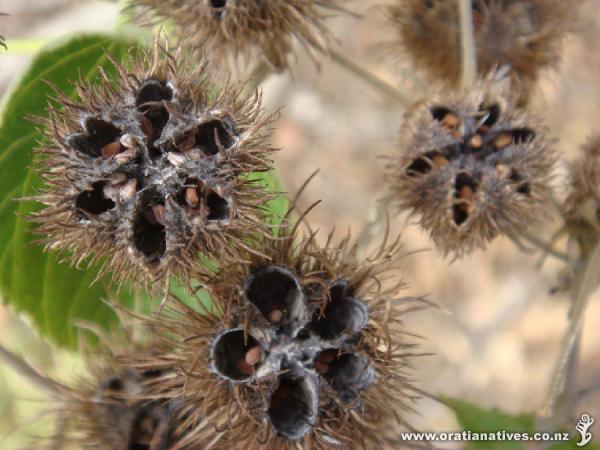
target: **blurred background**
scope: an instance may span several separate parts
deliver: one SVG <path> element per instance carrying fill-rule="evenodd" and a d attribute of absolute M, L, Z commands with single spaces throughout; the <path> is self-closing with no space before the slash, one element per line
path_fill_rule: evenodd
<path fill-rule="evenodd" d="M 496 407 L 512 413 L 541 410 L 545 402 L 550 376 L 567 323 L 568 299 L 563 294 L 550 295 L 562 266 L 551 258 L 538 268 L 539 253 L 518 251 L 508 239 L 498 238 L 487 250 L 453 263 L 436 252 L 427 236 L 404 216 L 392 217 L 392 231 L 403 235 L 404 249 L 402 276 L 408 285 L 406 295 L 424 295 L 439 306 L 406 316 L 406 327 L 422 336 L 421 351 L 433 354 L 415 359 L 413 377 L 420 388 L 431 393 L 463 398 L 487 407 Z M 304 207 L 319 199 L 323 202 L 310 215 L 311 226 L 326 231 L 334 227 L 342 234 L 349 230 L 356 236 L 374 216 L 377 202 L 384 194 L 382 155 L 394 153 L 403 114 L 402 108 L 386 100 L 363 81 L 323 57 L 320 70 L 301 52 L 291 73 L 268 77 L 263 84 L 267 108 L 283 108 L 273 139 L 275 145 L 284 149 L 276 155 L 276 168 L 285 190 L 293 194 L 316 168 L 320 170 L 300 202 Z M 600 54 L 595 47 L 600 40 L 600 0 L 588 0 L 580 33 L 565 42 L 564 60 L 555 73 L 545 73 L 530 109 L 543 117 L 566 160 L 573 159 L 589 133 L 600 130 Z M 118 17 L 118 6 L 114 2 L 90 0 L 0 0 L 0 11 L 11 15 L 0 19 L 0 33 L 7 38 L 8 51 L 0 50 L 0 96 L 27 66 L 38 43 L 81 31 L 113 31 Z M 355 0 L 349 6 L 363 18 L 341 17 L 330 21 L 344 53 L 388 82 L 396 84 L 416 98 L 428 91 L 399 52 L 382 51 L 395 36 L 386 22 L 382 1 Z M 47 397 L 6 368 L 0 367 L 0 449 L 28 448 L 29 436 L 45 432 L 39 426 L 29 426 L 51 403 Z M 0 342 L 51 376 L 69 381 L 81 373 L 78 356 L 54 348 L 28 326 L 27 321 L 0 303 Z M 591 392 L 581 398 L 577 411 L 590 413 L 600 422 L 600 295 L 595 295 L 590 302 L 584 327 L 578 387 Z M 449 431 L 459 429 L 451 412 L 436 402 L 424 399 L 415 404 L 418 414 L 408 418 L 415 427 L 425 431 Z M 546 224 L 537 232 L 549 237 L 560 225 Z M 558 176 L 556 182 L 558 197 L 565 193 Z"/>

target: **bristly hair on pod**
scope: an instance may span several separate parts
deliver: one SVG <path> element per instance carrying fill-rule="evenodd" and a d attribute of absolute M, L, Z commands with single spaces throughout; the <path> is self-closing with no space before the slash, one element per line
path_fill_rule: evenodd
<path fill-rule="evenodd" d="M 110 272 L 118 285 L 127 279 L 156 291 L 174 274 L 186 285 L 198 273 L 199 255 L 218 260 L 221 254 L 234 254 L 237 246 L 244 246 L 249 234 L 261 233 L 267 226 L 265 204 L 272 196 L 246 175 L 270 170 L 272 148 L 268 142 L 274 116 L 263 113 L 260 93 L 244 98 L 241 84 L 216 88 L 206 76 L 206 62 L 185 63 L 180 48 L 172 54 L 162 46 L 158 37 L 154 49 L 129 57 L 130 72 L 113 59 L 118 75 L 109 76 L 102 72 L 101 84 L 93 85 L 82 79 L 76 84 L 78 99 L 73 101 L 59 92 L 57 100 L 59 107 L 50 106 L 50 118 L 42 120 L 48 140 L 38 151 L 38 171 L 45 181 L 45 189 L 33 198 L 47 207 L 31 216 L 48 249 L 67 250 L 75 263 L 103 261 L 103 273 Z"/>
<path fill-rule="evenodd" d="M 409 211 L 418 217 L 422 228 L 429 232 L 437 247 L 446 255 L 451 253 L 458 257 L 483 247 L 500 234 L 518 234 L 538 218 L 545 216 L 545 204 L 549 200 L 552 171 L 557 158 L 552 141 L 545 136 L 546 132 L 539 119 L 516 107 L 499 86 L 493 74 L 474 88 L 464 92 L 443 91 L 416 105 L 406 115 L 402 130 L 398 153 L 389 157 L 386 169 L 386 177 L 390 190 L 389 199 L 401 209 Z"/>
<path fill-rule="evenodd" d="M 392 266 L 398 255 L 399 242 L 385 242 L 371 257 L 360 259 L 348 236 L 336 244 L 331 233 L 323 247 L 317 245 L 313 232 L 299 239 L 296 226 L 288 225 L 276 240 L 264 240 L 248 253 L 226 265 L 207 284 L 212 300 L 212 308 L 199 311 L 178 302 L 169 302 L 161 317 L 146 318 L 152 335 L 164 337 L 167 347 L 176 346 L 175 353 L 162 352 L 159 357 L 165 370 L 175 370 L 185 375 L 184 387 L 175 377 L 156 384 L 158 396 L 167 393 L 180 401 L 180 425 L 190 432 L 177 440 L 182 448 L 244 449 L 283 449 L 384 448 L 405 424 L 403 416 L 415 394 L 407 375 L 414 349 L 402 327 L 401 320 L 404 311 L 414 307 L 412 298 L 397 297 L 403 285 L 393 274 Z M 142 358 L 137 367 L 145 367 Z"/>
<path fill-rule="evenodd" d="M 288 58 L 295 38 L 306 49 L 313 59 L 317 61 L 316 50 L 326 51 L 331 36 L 325 24 L 326 17 L 331 13 L 346 11 L 342 6 L 346 0 L 273 0 L 267 1 L 245 0 L 136 0 L 131 3 L 141 11 L 142 23 L 169 20 L 174 24 L 173 30 L 188 47 L 208 52 L 213 62 L 225 60 L 246 63 L 263 60 L 279 72 L 288 66 Z"/>
<path fill-rule="evenodd" d="M 536 81 L 542 69 L 556 67 L 560 60 L 562 42 L 567 34 L 576 30 L 578 22 L 577 11 L 581 1 L 569 2 L 561 0 L 474 0 L 472 4 L 477 62 L 480 74 L 484 76 L 497 67 L 510 66 L 511 76 L 523 99 Z M 388 8 L 389 21 L 398 35 L 398 40 L 392 47 L 397 53 L 399 45 L 417 68 L 422 70 L 432 78 L 455 84 L 460 80 L 460 27 L 458 17 L 458 6 L 456 2 L 444 0 L 395 0 Z"/>

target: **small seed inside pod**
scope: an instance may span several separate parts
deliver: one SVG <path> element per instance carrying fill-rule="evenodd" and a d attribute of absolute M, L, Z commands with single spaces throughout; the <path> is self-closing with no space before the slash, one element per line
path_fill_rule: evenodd
<path fill-rule="evenodd" d="M 133 148 L 137 146 L 137 141 L 136 137 L 130 134 L 124 134 L 120 139 L 120 143 L 123 147 L 128 148 Z"/>
<path fill-rule="evenodd" d="M 140 120 L 140 127 L 144 135 L 145 135 L 151 139 L 154 135 L 154 131 L 152 123 L 146 116 L 142 116 Z"/>
<path fill-rule="evenodd" d="M 474 134 L 470 139 L 469 143 L 470 147 L 475 149 L 479 149 L 482 147 L 483 143 L 483 139 L 481 135 L 479 134 Z"/>
<path fill-rule="evenodd" d="M 167 154 L 167 159 L 171 164 L 175 166 L 179 166 L 183 165 L 186 161 L 186 157 L 182 154 L 177 152 L 170 152 L 168 153 Z"/>
<path fill-rule="evenodd" d="M 447 165 L 449 162 L 445 157 L 440 154 L 436 153 L 431 158 L 431 160 L 434 166 L 434 168 L 438 169 L 443 167 Z"/>
<path fill-rule="evenodd" d="M 512 135 L 507 132 L 503 132 L 494 137 L 493 142 L 494 149 L 501 150 L 508 146 L 512 143 Z"/>
<path fill-rule="evenodd" d="M 134 198 L 136 192 L 137 186 L 137 179 L 130 179 L 123 184 L 120 188 L 120 195 L 121 201 L 125 202 L 130 200 Z"/>
<path fill-rule="evenodd" d="M 329 350 L 321 352 L 315 359 L 314 364 L 315 369 L 319 374 L 324 375 L 329 372 L 331 363 L 336 360 L 337 356 L 337 350 Z"/>
<path fill-rule="evenodd" d="M 254 367 L 246 362 L 243 358 L 238 362 L 237 367 L 240 372 L 245 375 L 252 375 L 254 372 Z"/>
<path fill-rule="evenodd" d="M 444 117 L 441 122 L 442 126 L 449 129 L 455 129 L 459 126 L 460 122 L 460 118 L 455 114 L 453 113 L 449 113 L 444 116 Z"/>
<path fill-rule="evenodd" d="M 460 189 L 458 197 L 467 201 L 471 201 L 473 197 L 474 193 L 472 188 L 469 186 L 464 186 Z"/>
<path fill-rule="evenodd" d="M 114 160 L 118 162 L 120 164 L 125 164 L 131 161 L 137 156 L 137 151 L 133 148 L 132 148 L 125 151 L 118 153 L 114 156 Z"/>
<path fill-rule="evenodd" d="M 316 360 L 314 363 L 315 370 L 320 374 L 322 375 L 326 374 L 329 370 L 329 365 L 323 362 Z"/>
<path fill-rule="evenodd" d="M 496 169 L 501 177 L 508 177 L 511 171 L 511 170 L 507 165 L 500 163 L 499 162 L 496 166 Z"/>
<path fill-rule="evenodd" d="M 112 158 L 119 152 L 120 148 L 120 143 L 119 141 L 115 141 L 108 144 L 101 148 L 101 154 L 103 158 L 108 159 Z"/>
<path fill-rule="evenodd" d="M 452 208 L 453 210 L 453 219 L 455 224 L 459 226 L 466 222 L 471 215 L 475 208 L 474 199 L 475 199 L 476 183 L 474 179 L 468 173 L 459 173 L 455 181 L 455 198 L 457 199 Z"/>
<path fill-rule="evenodd" d="M 192 208 L 196 208 L 199 204 L 199 199 L 197 189 L 194 187 L 188 187 L 185 192 L 185 199 L 187 204 Z"/>
<path fill-rule="evenodd" d="M 256 346 L 251 348 L 246 352 L 245 358 L 245 362 L 250 365 L 253 366 L 259 362 L 261 358 L 261 351 L 260 346 Z"/>
<path fill-rule="evenodd" d="M 152 207 L 152 212 L 154 216 L 157 223 L 161 225 L 165 226 L 166 220 L 166 209 L 164 205 L 158 204 L 153 206 Z"/>
<path fill-rule="evenodd" d="M 268 314 L 268 318 L 270 322 L 275 323 L 280 323 L 282 320 L 284 315 L 282 311 L 278 309 L 274 309 Z"/>
<path fill-rule="evenodd" d="M 179 139 L 177 143 L 176 144 L 177 149 L 181 152 L 185 152 L 192 149 L 194 147 L 195 143 L 195 137 L 193 132 L 191 132 Z"/>

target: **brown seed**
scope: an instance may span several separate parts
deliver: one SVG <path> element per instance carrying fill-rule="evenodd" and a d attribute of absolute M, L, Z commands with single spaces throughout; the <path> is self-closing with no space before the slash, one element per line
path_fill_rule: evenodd
<path fill-rule="evenodd" d="M 172 165 L 176 166 L 180 166 L 185 163 L 186 159 L 187 159 L 183 154 L 176 152 L 170 152 L 168 153 L 167 154 L 167 159 Z"/>
<path fill-rule="evenodd" d="M 483 125 L 479 127 L 477 131 L 478 131 L 479 134 L 484 135 L 490 131 L 490 127 L 486 125 Z"/>
<path fill-rule="evenodd" d="M 275 309 L 269 313 L 268 318 L 270 322 L 275 323 L 280 323 L 283 318 L 283 313 L 281 310 Z"/>
<path fill-rule="evenodd" d="M 476 134 L 472 136 L 469 142 L 469 145 L 473 148 L 478 149 L 482 147 L 483 143 L 483 139 L 481 135 L 477 134 Z"/>
<path fill-rule="evenodd" d="M 133 148 L 137 146 L 137 141 L 136 137 L 130 134 L 124 134 L 120 139 L 120 143 L 123 147 L 128 148 Z"/>
<path fill-rule="evenodd" d="M 177 149 L 182 152 L 184 152 L 190 150 L 194 147 L 195 143 L 195 137 L 193 133 L 187 133 L 189 134 L 180 139 L 178 143 L 177 144 Z"/>
<path fill-rule="evenodd" d="M 190 207 L 195 208 L 197 207 L 199 203 L 199 199 L 197 189 L 193 187 L 188 187 L 186 190 L 185 194 L 185 198 L 186 202 Z"/>
<path fill-rule="evenodd" d="M 157 223 L 161 225 L 165 226 L 166 220 L 166 210 L 165 206 L 161 204 L 157 204 L 157 205 L 152 206 L 152 212 L 154 216 Z"/>
<path fill-rule="evenodd" d="M 240 372 L 246 375 L 252 375 L 254 372 L 254 367 L 246 362 L 244 359 L 240 359 L 237 364 L 237 367 Z"/>
<path fill-rule="evenodd" d="M 154 131 L 152 123 L 147 117 L 143 116 L 140 121 L 140 127 L 142 131 L 147 137 L 152 138 L 154 134 Z"/>
<path fill-rule="evenodd" d="M 326 374 L 329 370 L 329 365 L 325 363 L 318 360 L 315 360 L 314 363 L 315 370 L 320 374 L 322 375 Z"/>
<path fill-rule="evenodd" d="M 130 179 L 121 186 L 120 191 L 120 197 L 123 202 L 133 199 L 135 195 L 137 186 L 137 179 Z"/>
<path fill-rule="evenodd" d="M 438 169 L 443 167 L 447 165 L 449 162 L 444 156 L 437 154 L 433 156 L 432 156 L 431 160 L 433 164 L 434 168 Z"/>
<path fill-rule="evenodd" d="M 261 357 L 261 351 L 260 346 L 254 346 L 246 352 L 245 357 L 245 362 L 250 365 L 252 366 L 256 364 L 260 361 Z"/>
<path fill-rule="evenodd" d="M 496 169 L 500 175 L 500 176 L 504 177 L 508 177 L 511 171 L 511 170 L 507 165 L 500 163 L 499 162 L 496 166 Z"/>
<path fill-rule="evenodd" d="M 118 153 L 114 156 L 114 160 L 118 162 L 119 164 L 123 164 L 127 163 L 131 161 L 137 156 L 137 152 L 133 147 L 132 149 L 128 149 L 119 153 Z"/>
<path fill-rule="evenodd" d="M 466 186 L 461 187 L 458 197 L 465 200 L 469 201 L 473 198 L 474 194 L 473 190 L 470 186 L 464 185 Z"/>
<path fill-rule="evenodd" d="M 473 204 L 472 203 L 464 202 L 460 202 L 455 205 L 456 210 L 460 211 L 464 213 L 466 217 L 470 216 L 474 210 L 475 209 Z"/>
<path fill-rule="evenodd" d="M 449 130 L 457 130 L 460 124 L 460 119 L 456 114 L 452 113 L 448 113 L 444 117 L 441 122 L 442 127 L 443 127 Z"/>
<path fill-rule="evenodd" d="M 334 361 L 337 357 L 337 352 L 333 351 L 327 351 L 322 353 L 317 356 L 317 360 L 328 364 Z"/>
<path fill-rule="evenodd" d="M 508 146 L 512 143 L 512 135 L 509 133 L 504 132 L 499 134 L 493 139 L 493 143 L 494 147 L 498 150 L 502 150 L 504 148 Z"/>
<path fill-rule="evenodd" d="M 202 159 L 203 155 L 202 151 L 198 149 L 194 148 L 184 152 L 185 156 L 191 160 L 197 161 Z"/>
<path fill-rule="evenodd" d="M 103 158 L 109 159 L 114 157 L 120 150 L 120 146 L 121 146 L 119 141 L 115 141 L 104 146 L 101 150 L 101 154 Z"/>

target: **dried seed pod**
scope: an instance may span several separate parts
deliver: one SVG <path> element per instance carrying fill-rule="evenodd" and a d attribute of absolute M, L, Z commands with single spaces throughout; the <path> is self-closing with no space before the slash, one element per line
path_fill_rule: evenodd
<path fill-rule="evenodd" d="M 147 319 L 155 335 L 164 336 L 166 344 L 176 343 L 177 349 L 173 354 L 163 353 L 159 358 L 169 370 L 179 371 L 185 379 L 185 389 L 172 385 L 172 379 L 159 389 L 182 401 L 181 410 L 194 431 L 186 436 L 185 444 L 196 449 L 209 442 L 214 449 L 247 448 L 281 449 L 308 448 L 384 448 L 398 426 L 400 411 L 410 403 L 410 387 L 402 372 L 406 364 L 404 350 L 409 344 L 399 339 L 400 304 L 393 301 L 402 286 L 400 282 L 382 278 L 398 250 L 398 242 L 380 248 L 374 256 L 361 261 L 347 238 L 336 246 L 331 235 L 322 249 L 316 244 L 314 235 L 297 241 L 294 229 L 285 229 L 277 240 L 258 241 L 253 249 L 227 264 L 209 280 L 212 309 L 199 311 L 174 301 L 161 318 Z M 201 419 L 211 414 L 214 425 L 206 425 Z M 143 358 L 136 364 L 145 367 Z"/>
<path fill-rule="evenodd" d="M 278 0 L 273 1 L 237 0 L 136 0 L 132 3 L 141 10 L 142 23 L 168 19 L 174 23 L 174 32 L 193 49 L 200 49 L 209 53 L 213 61 L 232 59 L 250 63 L 258 59 L 264 60 L 277 70 L 283 70 L 288 66 L 288 55 L 291 51 L 294 38 L 316 58 L 315 49 L 326 49 L 328 42 L 331 38 L 325 23 L 326 16 L 343 10 L 342 5 L 346 0 Z"/>
<path fill-rule="evenodd" d="M 440 94 L 415 106 L 407 115 L 403 128 L 399 154 L 389 158 L 386 177 L 391 189 L 391 201 L 419 216 L 421 226 L 430 233 L 438 248 L 446 254 L 453 253 L 459 257 L 485 245 L 499 234 L 520 232 L 543 214 L 543 208 L 549 194 L 549 180 L 557 156 L 539 121 L 515 106 L 501 94 L 493 94 L 486 81 L 469 93 Z M 448 115 L 457 124 L 451 129 L 446 125 Z"/>
<path fill-rule="evenodd" d="M 89 450 L 163 450 L 176 445 L 176 433 L 183 430 L 182 425 L 174 422 L 173 418 L 177 416 L 177 401 L 165 396 L 150 392 L 151 386 L 160 385 L 160 379 L 171 377 L 169 372 L 154 367 L 155 353 L 150 345 L 128 340 L 125 346 L 115 339 L 104 336 L 101 340 L 102 344 L 86 355 L 86 374 L 69 387 L 55 382 L 56 390 L 52 408 L 56 415 L 61 448 L 75 448 Z M 138 369 L 127 366 L 124 362 L 131 356 L 143 354 L 153 361 Z"/>
<path fill-rule="evenodd" d="M 580 157 L 569 165 L 569 192 L 564 204 L 565 218 L 570 233 L 577 241 L 583 257 L 593 250 L 600 237 L 600 135 L 596 134 L 589 137 L 587 141 L 583 146 Z"/>
<path fill-rule="evenodd" d="M 483 76 L 497 67 L 510 66 L 512 78 L 521 89 L 521 95 L 526 96 L 527 92 L 539 76 L 540 70 L 556 66 L 560 59 L 562 42 L 566 34 L 577 29 L 577 8 L 581 1 L 567 2 L 560 0 L 474 0 L 472 4 L 478 68 Z M 435 79 L 457 84 L 460 74 L 460 29 L 456 2 L 441 0 L 396 0 L 389 10 L 390 21 L 398 34 L 399 44 L 415 66 Z"/>
<path fill-rule="evenodd" d="M 59 94 L 63 110 L 51 109 L 51 119 L 44 122 L 50 142 L 37 152 L 46 156 L 38 168 L 46 183 L 45 190 L 36 198 L 47 207 L 32 217 L 49 247 L 71 251 L 75 262 L 105 258 L 104 271 L 113 273 L 113 279 L 120 283 L 126 278 L 146 282 L 151 288 L 160 289 L 169 274 L 179 276 L 186 285 L 190 280 L 190 272 L 196 270 L 199 252 L 210 258 L 234 251 L 251 234 L 259 233 L 266 228 L 263 205 L 271 196 L 243 175 L 270 169 L 270 154 L 274 149 L 267 144 L 272 116 L 266 117 L 260 107 L 260 95 L 244 99 L 240 86 L 227 86 L 220 90 L 210 84 L 205 74 L 205 62 L 187 66 L 178 51 L 170 55 L 156 42 L 153 54 L 144 54 L 128 63 L 134 67 L 131 73 L 114 61 L 118 74 L 113 78 L 104 77 L 100 85 L 93 86 L 82 80 L 77 85 L 79 99 L 75 102 Z"/>

